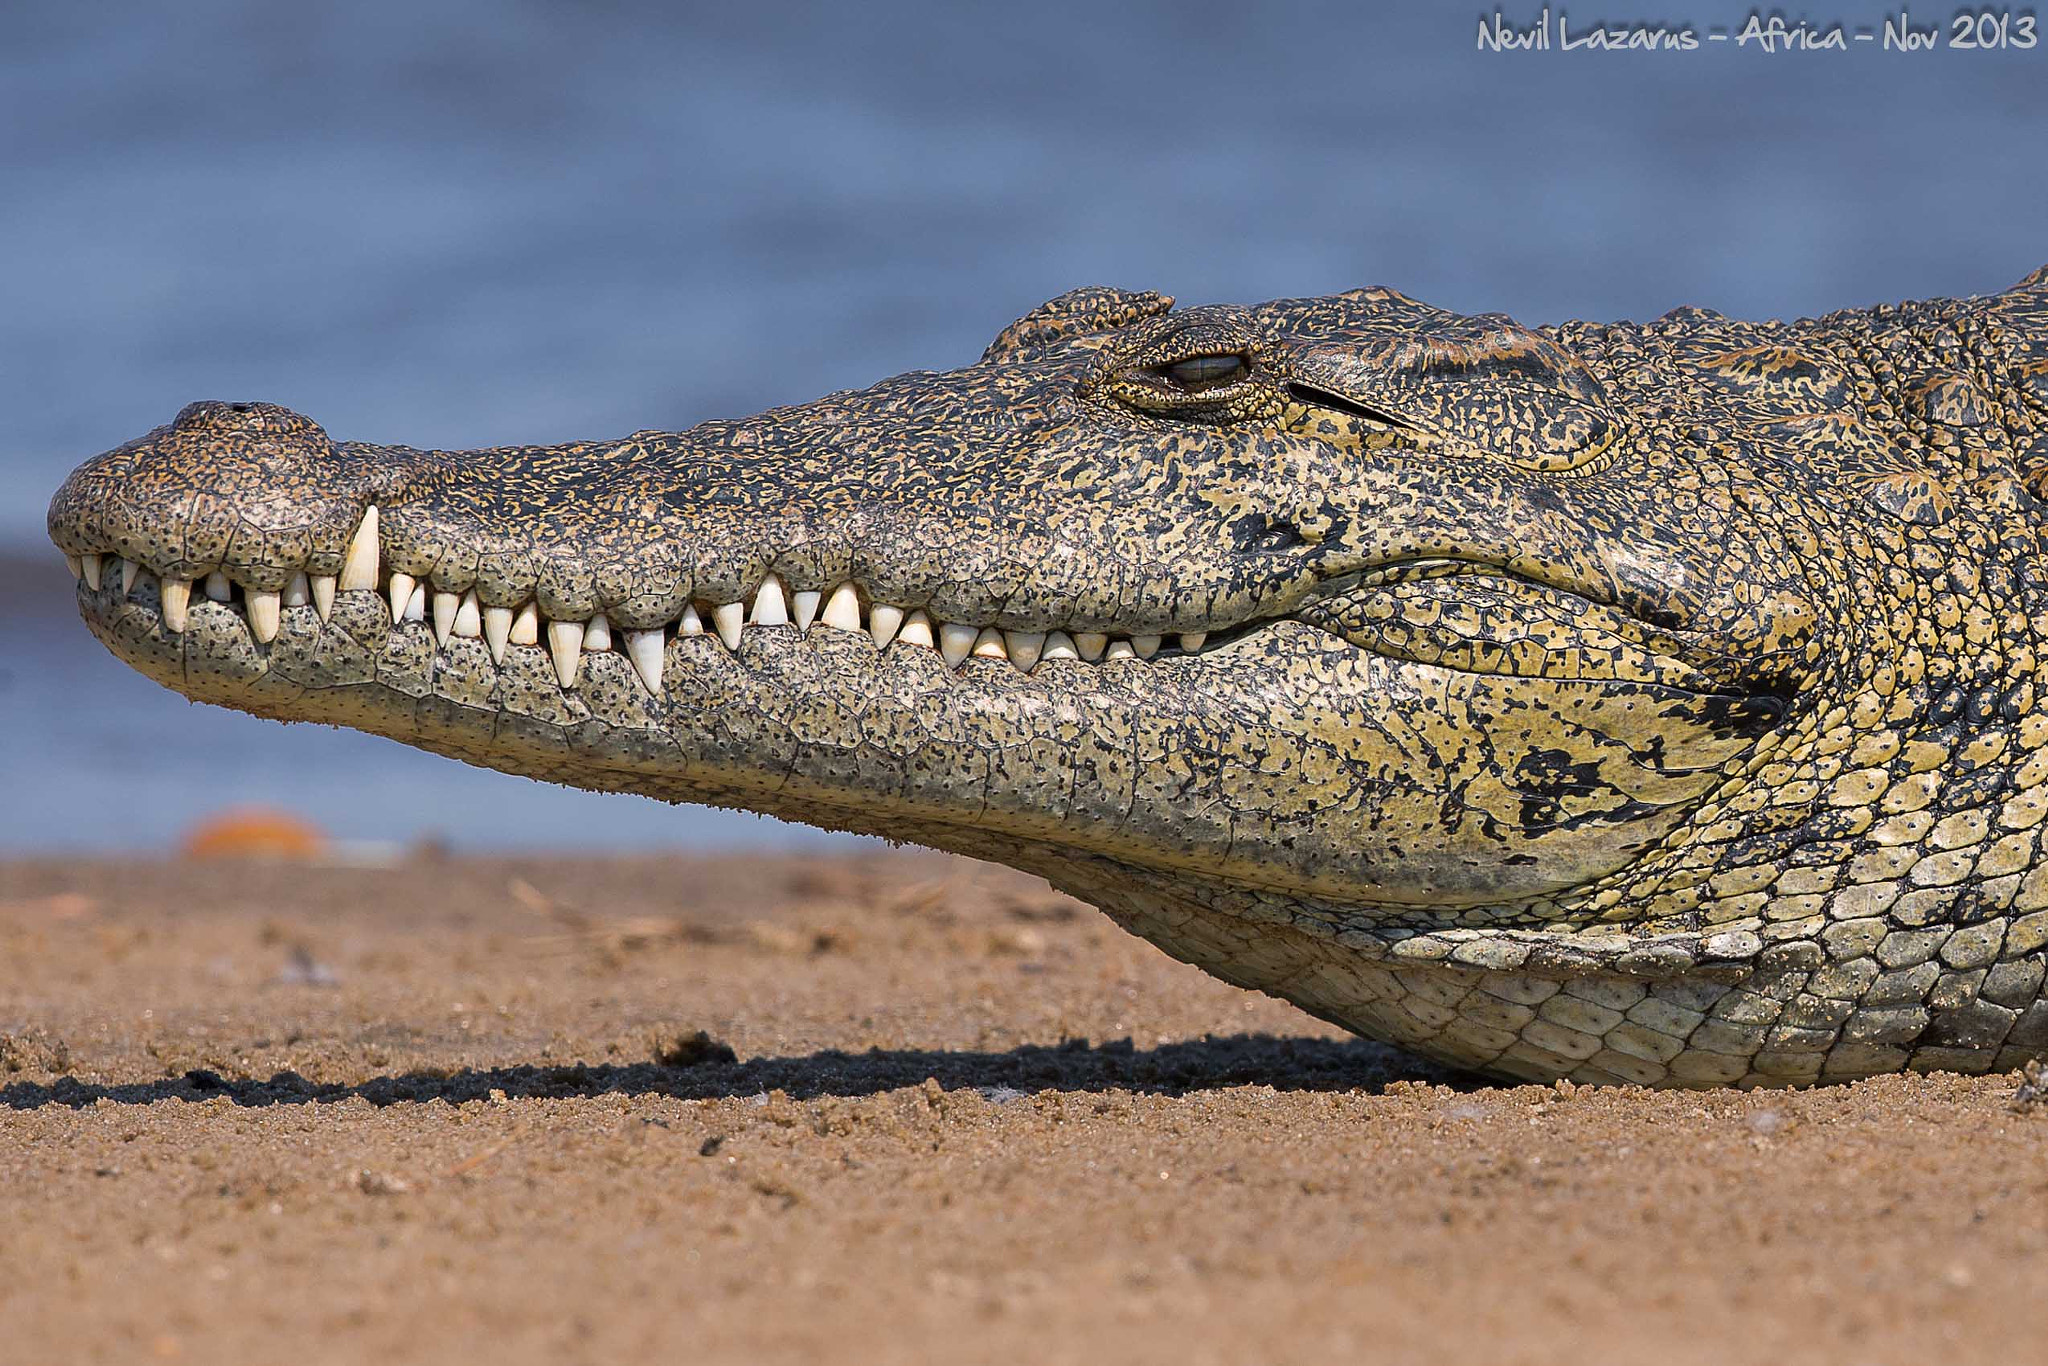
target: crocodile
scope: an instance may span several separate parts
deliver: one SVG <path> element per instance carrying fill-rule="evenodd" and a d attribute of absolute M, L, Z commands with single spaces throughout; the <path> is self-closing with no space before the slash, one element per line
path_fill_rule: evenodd
<path fill-rule="evenodd" d="M 743 809 L 993 859 L 1042 876 L 1185 962 L 1431 1060 L 1505 1079 L 1697 1087 L 1807 1084 L 1902 1070 L 2005 1071 L 2048 1052 L 2048 708 L 2040 650 L 2048 628 L 2048 267 L 2005 292 L 1755 323 L 1685 307 L 1651 322 L 1524 327 L 1503 314 L 1463 315 L 1380 288 L 1258 304 L 1179 307 L 1166 295 L 1089 286 L 1057 297 L 1004 328 L 977 362 L 741 418 L 602 441 L 451 451 L 333 441 L 311 420 L 272 404 L 206 402 L 74 471 L 48 510 L 87 625 L 121 660 L 185 696 L 273 718 L 348 725 L 475 764 L 578 787 Z"/>

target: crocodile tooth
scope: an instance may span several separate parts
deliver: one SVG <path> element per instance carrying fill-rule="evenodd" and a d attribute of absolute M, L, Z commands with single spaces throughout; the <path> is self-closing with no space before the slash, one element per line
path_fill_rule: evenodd
<path fill-rule="evenodd" d="M 394 624 L 402 620 L 417 581 L 410 574 L 394 571 L 390 576 L 387 586 L 391 617 Z"/>
<path fill-rule="evenodd" d="M 841 631 L 858 632 L 862 630 L 861 612 L 857 591 L 851 582 L 842 582 L 832 592 L 824 607 L 822 619 L 825 624 Z"/>
<path fill-rule="evenodd" d="M 791 593 L 791 611 L 792 621 L 800 633 L 806 632 L 817 616 L 822 595 L 818 590 L 802 590 Z"/>
<path fill-rule="evenodd" d="M 1078 660 L 1080 656 L 1074 640 L 1069 634 L 1063 631 L 1055 630 L 1047 634 L 1040 656 L 1040 660 Z"/>
<path fill-rule="evenodd" d="M 209 573 L 204 581 L 203 588 L 204 595 L 213 602 L 226 603 L 232 599 L 232 585 L 229 579 L 221 572 L 217 570 Z"/>
<path fill-rule="evenodd" d="M 75 580 L 83 579 L 83 571 L 81 557 L 65 552 L 64 558 Z"/>
<path fill-rule="evenodd" d="M 303 607 L 311 602 L 311 591 L 309 581 L 304 571 L 295 571 L 281 595 L 281 603 L 283 607 Z"/>
<path fill-rule="evenodd" d="M 160 606 L 162 620 L 166 630 L 171 633 L 182 633 L 186 628 L 188 608 L 192 585 L 191 580 L 164 576 L 160 582 Z"/>
<path fill-rule="evenodd" d="M 103 574 L 103 557 L 97 553 L 87 553 L 78 557 L 78 562 L 80 575 L 90 589 L 96 592 L 101 589 Z"/>
<path fill-rule="evenodd" d="M 309 584 L 312 600 L 318 614 L 323 622 L 330 618 L 337 585 L 337 577 L 329 575 L 309 575 Z"/>
<path fill-rule="evenodd" d="M 373 591 L 377 588 L 380 563 L 380 546 L 377 507 L 371 504 L 367 509 L 347 548 L 338 583 L 340 591 Z"/>
<path fill-rule="evenodd" d="M 870 614 L 870 634 L 878 648 L 887 646 L 898 634 L 905 620 L 904 609 L 897 607 L 878 603 L 873 605 Z"/>
<path fill-rule="evenodd" d="M 949 622 L 939 624 L 937 634 L 940 652 L 948 667 L 955 668 L 974 650 L 979 634 L 978 629 L 970 625 Z"/>
<path fill-rule="evenodd" d="M 504 663 L 513 622 L 513 610 L 507 607 L 485 606 L 482 610 L 482 622 L 484 635 L 493 661 L 500 665 Z"/>
<path fill-rule="evenodd" d="M 623 632 L 628 656 L 637 675 L 650 693 L 658 696 L 661 692 L 665 640 L 663 630 L 658 628 L 650 630 L 627 630 Z"/>
<path fill-rule="evenodd" d="M 772 573 L 765 576 L 754 597 L 750 619 L 751 624 L 763 626 L 774 626 L 790 624 L 786 599 L 782 584 L 778 577 Z"/>
<path fill-rule="evenodd" d="M 1123 639 L 1117 639 L 1108 644 L 1104 658 L 1110 660 L 1136 658 L 1136 653 L 1131 641 Z"/>
<path fill-rule="evenodd" d="M 693 603 L 687 603 L 684 607 L 678 623 L 678 633 L 682 636 L 691 637 L 703 635 L 705 630 L 702 620 Z"/>
<path fill-rule="evenodd" d="M 474 639 L 481 636 L 481 615 L 480 604 L 474 589 L 465 591 L 460 600 L 451 630 L 453 636 Z"/>
<path fill-rule="evenodd" d="M 445 645 L 453 630 L 454 624 L 461 602 L 458 594 L 438 589 L 433 595 L 432 614 L 434 634 L 438 645 Z"/>
<path fill-rule="evenodd" d="M 141 569 L 140 564 L 134 560 L 123 557 L 120 562 L 120 572 L 121 592 L 124 597 L 130 593 Z"/>
<path fill-rule="evenodd" d="M 971 654 L 975 657 L 1009 660 L 1009 655 L 1003 632 L 993 628 L 983 628 L 976 636 L 972 644 Z"/>
<path fill-rule="evenodd" d="M 1043 632 L 1004 631 L 1003 636 L 1008 658 L 1019 671 L 1028 673 L 1037 663 L 1048 640 L 1047 634 Z"/>
<path fill-rule="evenodd" d="M 249 588 L 245 593 L 247 616 L 252 636 L 260 643 L 270 643 L 276 639 L 280 631 L 281 597 L 279 592 Z"/>
<path fill-rule="evenodd" d="M 1178 643 L 1181 650 L 1191 653 L 1199 651 L 1205 643 L 1207 638 L 1207 632 L 1184 632 L 1179 635 Z"/>
<path fill-rule="evenodd" d="M 1072 637 L 1076 649 L 1082 659 L 1093 661 L 1102 658 L 1108 639 L 1107 634 L 1096 632 L 1075 632 Z"/>
<path fill-rule="evenodd" d="M 1162 636 L 1155 634 L 1133 635 L 1130 639 L 1131 647 L 1136 656 L 1142 659 L 1150 659 L 1156 654 L 1162 643 Z"/>
<path fill-rule="evenodd" d="M 583 644 L 586 649 L 596 652 L 604 652 L 612 649 L 612 640 L 610 624 L 607 616 L 602 611 L 591 616 L 586 624 Z"/>
<path fill-rule="evenodd" d="M 407 598 L 405 607 L 401 615 L 401 620 L 405 622 L 423 622 L 427 620 L 428 610 L 428 590 L 424 584 L 416 584 L 412 592 Z"/>
<path fill-rule="evenodd" d="M 550 620 L 547 627 L 548 643 L 556 675 L 561 686 L 566 689 L 575 686 L 585 637 L 585 626 L 579 622 Z"/>
<path fill-rule="evenodd" d="M 902 624 L 896 635 L 896 640 L 929 649 L 935 648 L 931 617 L 921 609 L 911 612 L 903 618 Z"/>
<path fill-rule="evenodd" d="M 521 606 L 514 615 L 507 637 L 509 643 L 524 646 L 536 646 L 539 640 L 539 620 L 536 603 L 529 601 Z"/>
<path fill-rule="evenodd" d="M 744 604 L 737 602 L 715 605 L 712 613 L 714 626 L 720 638 L 728 648 L 735 651 L 739 648 L 744 621 Z"/>

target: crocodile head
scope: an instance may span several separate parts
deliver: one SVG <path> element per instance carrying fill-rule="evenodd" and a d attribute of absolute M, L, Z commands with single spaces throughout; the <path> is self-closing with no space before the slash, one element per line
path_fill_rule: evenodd
<path fill-rule="evenodd" d="M 1524 930 L 1560 938 L 1657 918 L 1648 898 L 1701 843 L 1770 828 L 1783 768 L 1809 761 L 1881 669 L 1856 608 L 1931 493 L 1885 465 L 1882 445 L 1752 400 L 1749 378 L 1852 392 L 1851 380 L 1764 355 L 1713 314 L 1679 313 L 1648 327 L 1525 329 L 1500 316 L 1459 316 L 1380 289 L 1249 307 L 1175 308 L 1158 294 L 1083 289 L 1055 299 L 1003 330 L 979 362 L 736 420 L 597 443 L 447 452 L 333 442 L 314 422 L 272 405 L 208 403 L 76 470 L 50 507 L 50 534 L 79 567 L 84 618 L 117 656 L 180 693 L 263 715 L 350 725 L 482 765 L 589 788 L 743 808 L 990 857 L 1047 875 L 1185 958 L 1376 1032 L 1402 1034 L 1345 1000 L 1318 945 L 1350 940 L 1379 956 L 1430 933 Z M 1837 496 L 1844 469 L 1879 492 Z"/>

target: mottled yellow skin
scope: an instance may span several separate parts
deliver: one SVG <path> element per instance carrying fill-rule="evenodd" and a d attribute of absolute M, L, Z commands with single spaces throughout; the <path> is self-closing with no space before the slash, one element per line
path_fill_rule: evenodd
<path fill-rule="evenodd" d="M 2035 642 L 2048 617 L 2038 497 L 2048 473 L 2048 271 L 2003 294 L 1755 324 L 1684 309 L 1649 324 L 1542 328 L 1436 310 L 1388 291 L 1176 311 L 1163 296 L 1079 289 L 1011 325 L 980 362 L 744 419 L 593 444 L 448 453 L 334 443 L 311 421 L 267 405 L 193 404 L 173 424 L 81 466 L 52 502 L 50 534 L 68 555 L 125 557 L 148 572 L 79 587 L 87 624 L 125 661 L 187 695 L 264 715 L 348 724 L 483 765 L 590 788 L 728 805 L 953 849 L 1039 872 L 1184 960 L 1437 1059 L 1510 1077 L 1684 1085 L 1800 1083 L 1916 1067 L 1986 1071 L 2048 1052 L 2048 864 L 2036 840 L 2048 803 L 2048 733 Z M 1010 644 L 950 665 L 931 647 L 816 623 L 748 626 L 734 650 L 693 625 L 766 584 L 912 610 Z M 253 633 L 246 606 L 301 573 L 333 575 L 367 507 L 378 508 L 379 591 L 341 591 L 330 614 L 287 605 L 273 640 Z M 506 647 L 393 616 L 412 583 L 542 624 Z M 598 613 L 609 631 L 658 631 L 659 691 L 616 649 L 560 654 Z M 231 586 L 169 627 L 161 586 L 220 572 Z M 1016 654 L 1049 631 L 1121 640 L 1097 659 Z"/>

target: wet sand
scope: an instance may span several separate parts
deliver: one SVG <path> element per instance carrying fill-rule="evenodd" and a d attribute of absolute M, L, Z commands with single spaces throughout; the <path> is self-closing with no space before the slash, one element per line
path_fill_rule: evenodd
<path fill-rule="evenodd" d="M 387 869 L 116 861 L 0 864 L 0 1360 L 271 1362 L 834 1361 L 1887 1361 L 2039 1359 L 2048 1245 L 2048 1110 L 2014 1111 L 2015 1078 L 1906 1077 L 1796 1093 L 1702 1094 L 1490 1086 L 1445 1074 L 1178 965 L 1034 880 L 935 855 L 884 852 L 827 858 L 410 861 Z"/>

